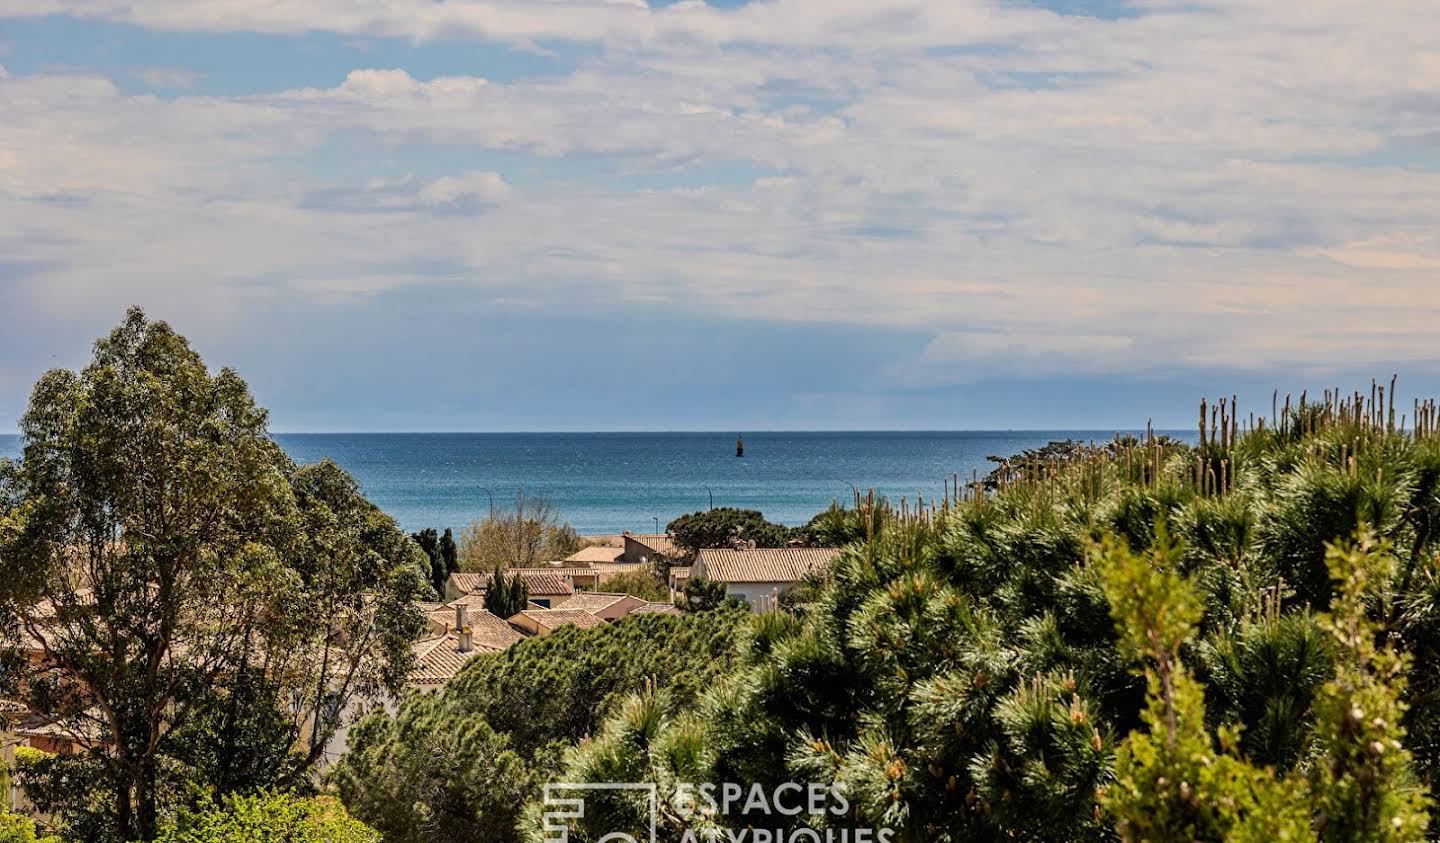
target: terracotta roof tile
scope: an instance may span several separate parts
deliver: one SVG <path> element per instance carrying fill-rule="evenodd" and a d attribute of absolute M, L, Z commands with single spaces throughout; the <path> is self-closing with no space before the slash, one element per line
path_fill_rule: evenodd
<path fill-rule="evenodd" d="M 705 549 L 700 551 L 695 566 L 696 570 L 702 569 L 710 580 L 725 582 L 796 582 L 808 573 L 825 571 L 839 550 L 835 548 L 774 548 L 742 550 L 722 549 Z"/>
<path fill-rule="evenodd" d="M 448 632 L 444 635 L 415 644 L 415 653 L 418 664 L 410 677 L 414 684 L 441 684 L 452 678 L 466 662 L 480 651 L 475 649 L 467 653 L 459 652 L 459 640 L 457 635 Z"/>
<path fill-rule="evenodd" d="M 599 612 L 625 599 L 629 595 L 617 593 L 589 592 L 578 592 L 552 608 L 557 609 L 571 609 L 589 612 Z"/>
<path fill-rule="evenodd" d="M 501 618 L 486 611 L 468 611 L 467 622 L 471 630 L 472 650 L 466 654 L 459 651 L 460 636 L 451 628 L 444 635 L 419 642 L 415 645 L 415 653 L 419 665 L 410 678 L 416 684 L 433 684 L 447 682 L 476 653 L 501 651 L 525 637 Z M 452 608 L 450 624 L 454 624 L 454 612 Z"/>
<path fill-rule="evenodd" d="M 526 616 L 543 627 L 553 630 L 565 625 L 574 625 L 582 628 L 590 628 L 605 625 L 605 621 L 587 611 L 561 608 L 562 609 L 527 609 L 515 617 L 522 615 Z"/>
<path fill-rule="evenodd" d="M 527 569 L 515 569 L 545 573 L 551 573 L 568 577 L 593 577 L 596 573 L 594 568 L 588 564 L 564 565 L 560 564 L 543 566 L 539 568 Z"/>
<path fill-rule="evenodd" d="M 492 651 L 500 651 L 523 639 L 523 635 L 512 628 L 506 620 L 489 612 L 471 612 L 468 619 L 472 632 L 474 646 L 478 649 L 486 649 Z"/>
<path fill-rule="evenodd" d="M 632 610 L 631 614 L 681 614 L 678 607 L 669 603 L 649 602 Z"/>
<path fill-rule="evenodd" d="M 564 561 L 572 563 L 583 563 L 587 564 L 599 562 L 615 562 L 623 555 L 623 549 L 614 547 L 599 546 L 585 547 L 577 552 L 567 557 Z"/>
<path fill-rule="evenodd" d="M 668 534 L 639 534 L 625 533 L 624 537 L 643 545 L 657 552 L 672 558 L 683 554 Z"/>
<path fill-rule="evenodd" d="M 625 573 L 639 571 L 648 571 L 652 570 L 650 566 L 646 564 L 634 562 L 616 562 L 612 563 L 592 563 L 591 570 L 598 573 L 604 574 Z"/>
<path fill-rule="evenodd" d="M 568 576 L 554 571 L 537 569 L 512 569 L 521 576 L 532 595 L 549 596 L 570 595 L 573 591 L 573 584 Z M 489 571 L 482 573 L 457 573 L 449 575 L 452 583 L 463 593 L 472 594 L 487 589 L 492 575 Z"/>

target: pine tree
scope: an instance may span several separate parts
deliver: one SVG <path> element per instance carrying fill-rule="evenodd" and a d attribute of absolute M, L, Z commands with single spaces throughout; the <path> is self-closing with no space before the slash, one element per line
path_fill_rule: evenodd
<path fill-rule="evenodd" d="M 1148 701 L 1142 716 L 1146 729 L 1132 733 L 1121 745 L 1116 757 L 1115 781 L 1104 793 L 1102 804 L 1116 816 L 1118 833 L 1127 841 L 1298 841 L 1315 839 L 1299 782 L 1279 780 L 1271 770 L 1255 767 L 1235 753 L 1239 730 L 1231 726 L 1221 727 L 1213 737 L 1205 728 L 1203 689 L 1181 661 L 1181 648 L 1191 637 L 1204 611 L 1194 585 L 1176 570 L 1182 552 L 1171 540 L 1162 523 L 1156 530 L 1156 543 L 1148 554 L 1136 554 L 1113 538 L 1095 547 L 1095 554 L 1123 647 L 1143 659 Z"/>
<path fill-rule="evenodd" d="M 1388 548 L 1366 531 L 1353 542 L 1328 548 L 1326 563 L 1338 593 L 1330 612 L 1321 617 L 1321 624 L 1333 637 L 1339 658 L 1336 677 L 1322 689 L 1317 699 L 1316 733 L 1325 756 L 1311 766 L 1310 779 L 1317 825 L 1325 841 L 1399 841 L 1423 839 L 1427 825 L 1425 789 L 1414 780 L 1410 753 L 1405 747 L 1403 721 L 1407 707 L 1403 699 L 1409 657 L 1396 651 L 1381 627 L 1369 618 L 1369 605 L 1379 587 L 1390 578 L 1395 562 Z"/>

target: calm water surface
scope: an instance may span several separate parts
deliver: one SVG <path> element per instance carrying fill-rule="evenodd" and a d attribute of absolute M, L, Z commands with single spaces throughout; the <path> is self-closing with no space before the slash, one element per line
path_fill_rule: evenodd
<path fill-rule="evenodd" d="M 853 486 L 891 496 L 938 498 L 952 471 L 968 477 L 973 469 L 987 470 L 986 456 L 1011 454 L 1058 439 L 1108 440 L 1115 431 L 1062 430 L 1011 432 L 745 432 L 746 457 L 734 456 L 735 433 L 621 433 L 277 434 L 276 439 L 295 460 L 306 463 L 329 457 L 354 475 L 370 498 L 412 532 L 426 526 L 460 528 L 488 510 L 487 488 L 501 506 L 520 489 L 552 497 L 564 518 L 583 534 L 651 531 L 684 513 L 707 508 L 711 489 L 715 505 L 761 509 L 770 519 L 793 525 L 803 523 L 835 499 L 848 500 Z M 19 437 L 0 435 L 0 456 L 19 456 Z"/>

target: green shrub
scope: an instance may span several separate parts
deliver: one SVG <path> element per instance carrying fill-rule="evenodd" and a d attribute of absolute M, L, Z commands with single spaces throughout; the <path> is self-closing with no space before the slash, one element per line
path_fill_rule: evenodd
<path fill-rule="evenodd" d="M 0 807 L 0 843 L 61 843 L 59 838 L 40 835 L 34 822 L 28 818 Z"/>
<path fill-rule="evenodd" d="M 270 793 L 251 796 L 230 796 L 218 805 L 205 806 L 193 812 L 184 812 L 157 837 L 158 843 L 379 843 L 380 835 L 349 815 L 337 799 L 323 797 L 308 799 L 280 793 Z"/>

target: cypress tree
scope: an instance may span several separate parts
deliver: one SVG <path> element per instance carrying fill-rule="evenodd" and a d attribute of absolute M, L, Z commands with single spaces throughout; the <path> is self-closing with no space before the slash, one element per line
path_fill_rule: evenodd
<path fill-rule="evenodd" d="M 441 542 L 435 528 L 428 528 L 417 533 L 413 533 L 411 537 L 425 553 L 429 563 L 428 568 L 428 576 L 437 595 L 443 597 L 448 573 L 442 554 Z"/>
<path fill-rule="evenodd" d="M 502 568 L 497 565 L 492 575 L 485 594 L 484 603 L 486 610 L 502 618 L 508 618 L 524 610 L 529 604 L 528 588 L 519 574 L 514 574 L 507 578 Z"/>
<path fill-rule="evenodd" d="M 458 547 L 454 539 L 452 529 L 446 528 L 440 539 L 439 548 L 446 575 L 456 573 L 460 571 L 458 560 Z"/>

